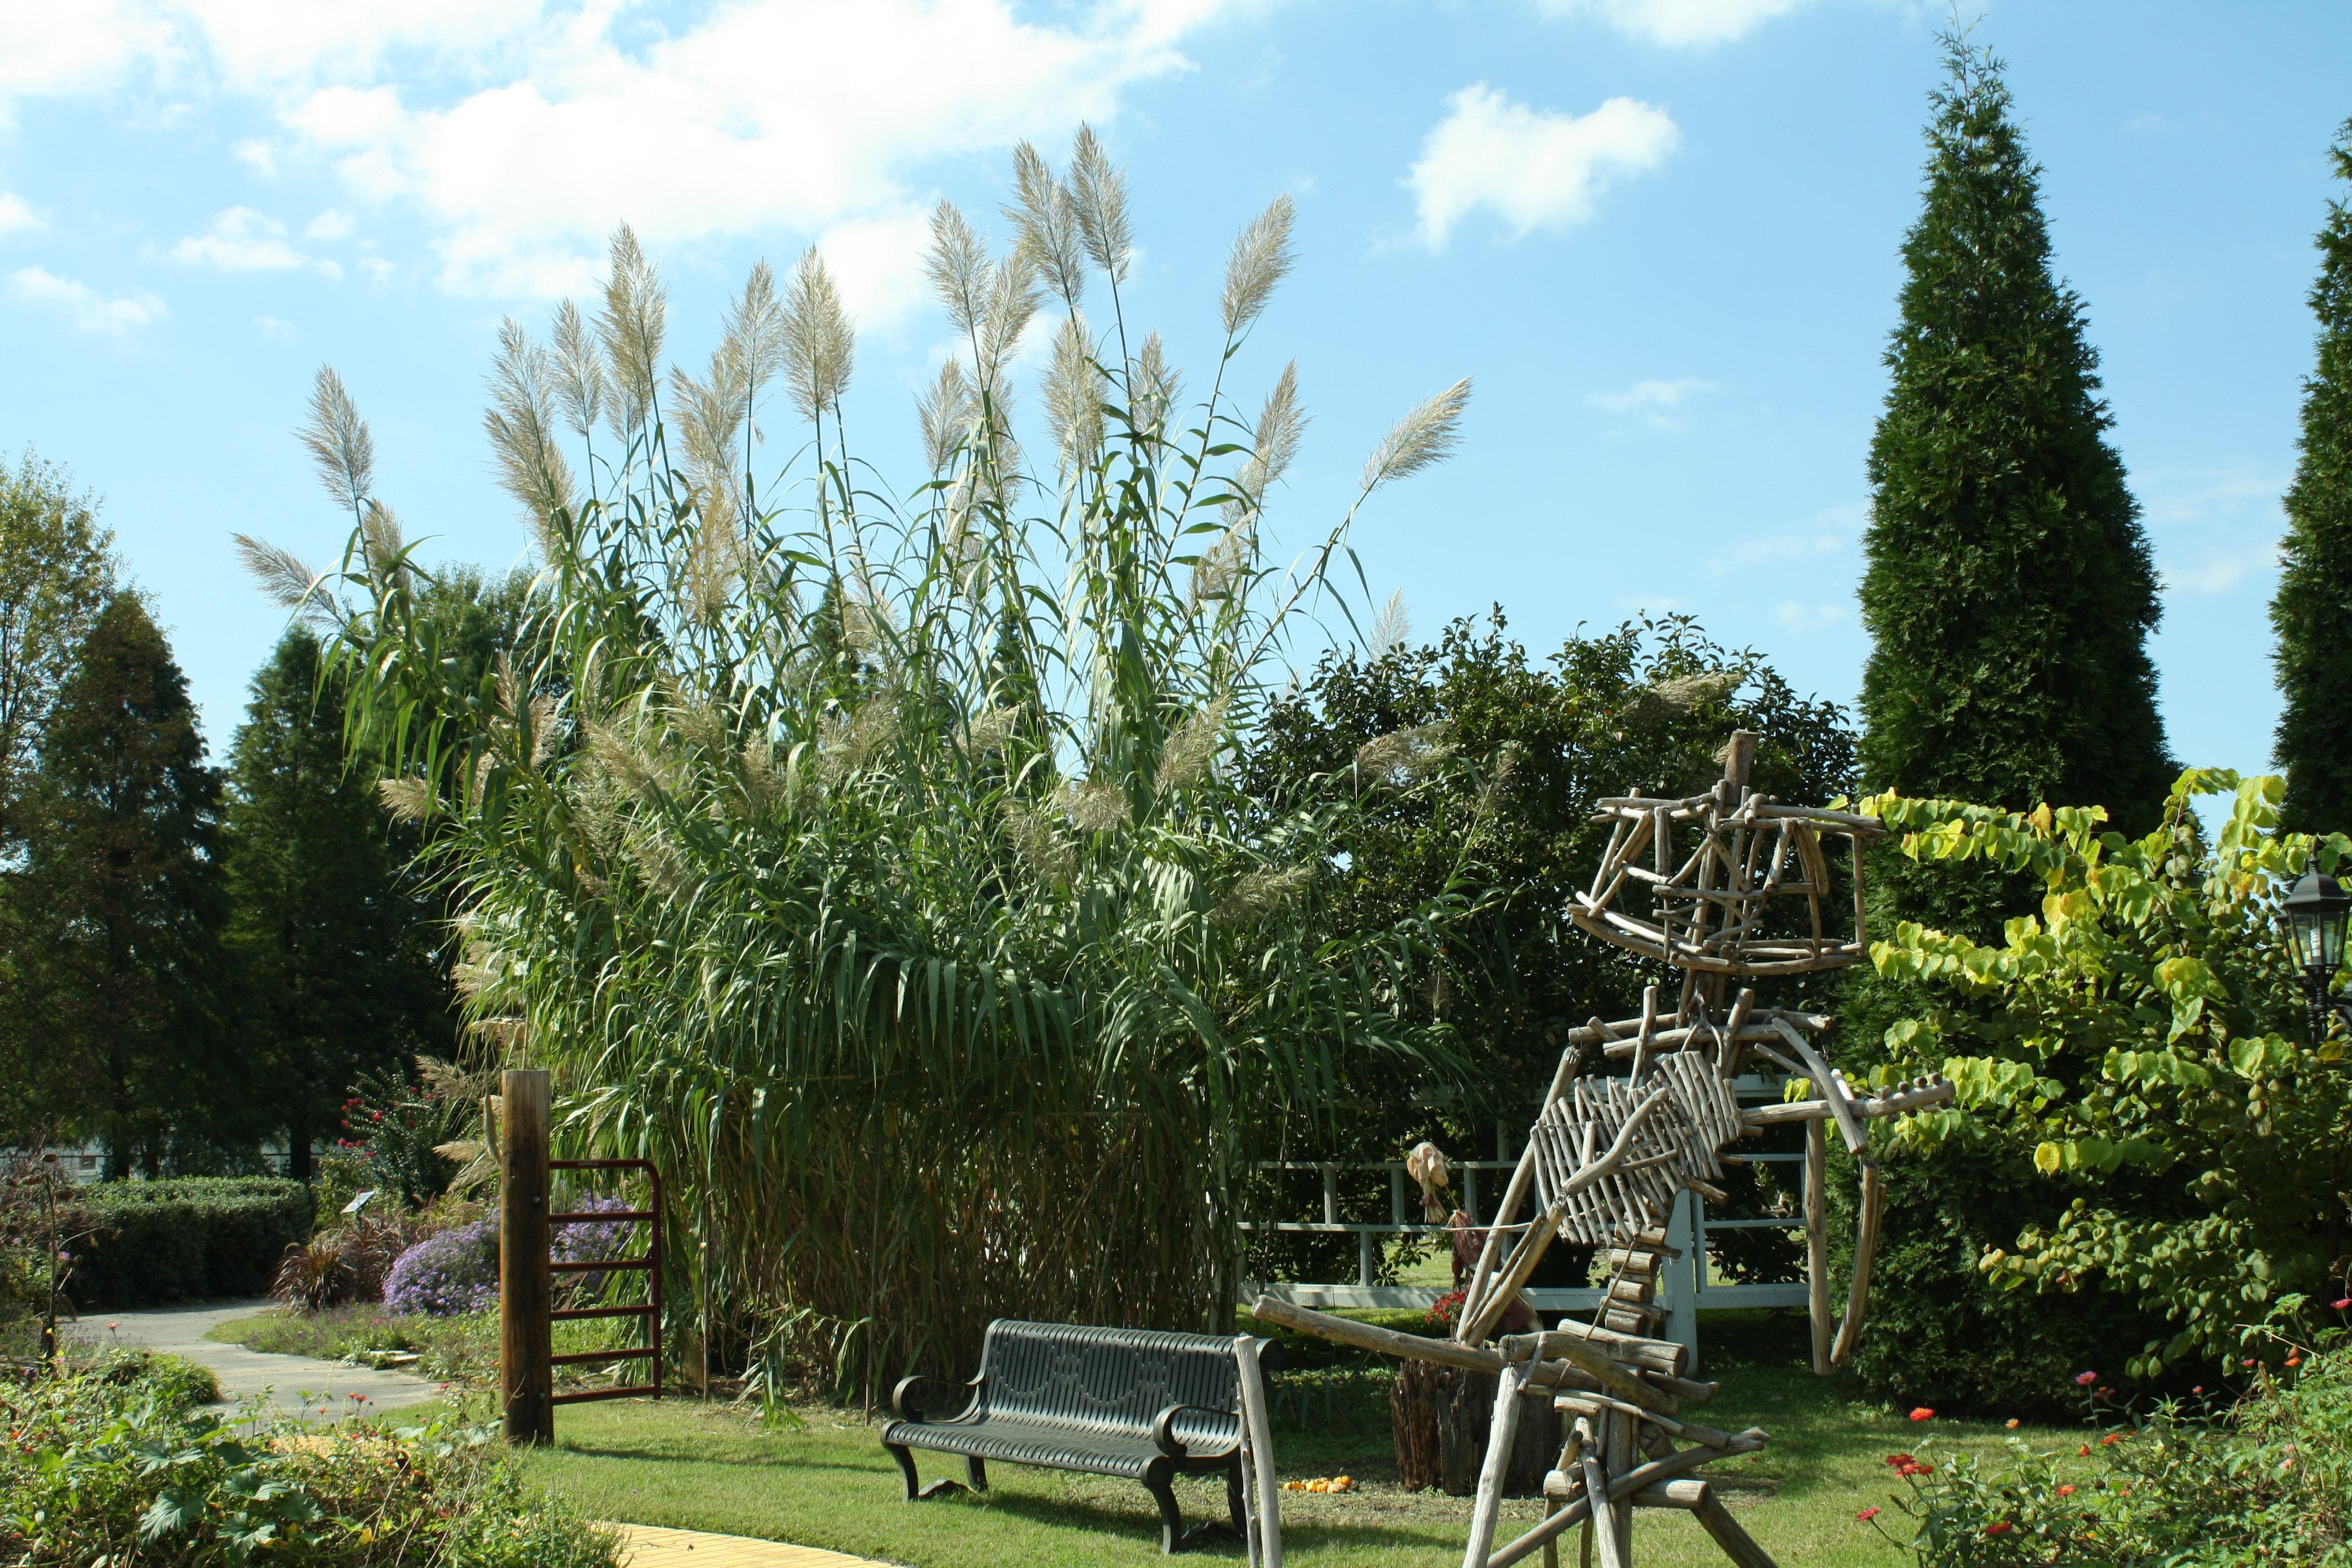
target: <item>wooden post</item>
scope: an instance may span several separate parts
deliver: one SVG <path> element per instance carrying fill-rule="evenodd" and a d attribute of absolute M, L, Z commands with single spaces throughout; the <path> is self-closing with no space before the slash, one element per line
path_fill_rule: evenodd
<path fill-rule="evenodd" d="M 550 1247 L 548 1216 L 550 1074 L 542 1069 L 507 1069 L 501 1079 L 502 1164 L 499 1247 L 500 1363 L 505 1435 L 511 1443 L 539 1445 L 552 1443 Z"/>
<path fill-rule="evenodd" d="M 1834 1329 L 1832 1315 L 1826 1191 L 1826 1131 L 1821 1119 L 1806 1121 L 1802 1204 L 1807 1246 L 1807 1277 L 1812 1361 L 1815 1374 L 1826 1376 L 1833 1371 L 1830 1359 Z"/>

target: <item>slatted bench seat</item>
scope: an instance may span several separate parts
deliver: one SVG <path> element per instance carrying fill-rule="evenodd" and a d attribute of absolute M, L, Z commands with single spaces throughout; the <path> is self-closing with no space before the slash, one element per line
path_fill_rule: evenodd
<path fill-rule="evenodd" d="M 1226 1532 L 1223 1521 L 1208 1521 L 1185 1531 L 1171 1481 L 1179 1473 L 1224 1473 L 1233 1534 L 1244 1527 L 1237 1371 L 1233 1340 L 1212 1336 L 997 1320 L 986 1331 L 979 1373 L 966 1385 L 920 1376 L 903 1379 L 893 1393 L 894 1419 L 880 1438 L 903 1471 L 905 1498 L 911 1502 L 962 1489 L 951 1479 L 922 1485 L 910 1449 L 918 1447 L 964 1457 L 971 1489 L 986 1489 L 986 1461 L 994 1460 L 1139 1480 L 1155 1498 L 1162 1518 L 1164 1553 L 1182 1552 L 1206 1532 Z M 963 1390 L 954 1415 L 929 1415 L 917 1392 L 922 1384 Z"/>

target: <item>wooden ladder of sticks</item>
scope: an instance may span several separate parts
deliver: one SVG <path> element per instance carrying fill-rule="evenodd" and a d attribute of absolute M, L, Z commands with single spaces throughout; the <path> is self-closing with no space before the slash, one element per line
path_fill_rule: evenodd
<path fill-rule="evenodd" d="M 1685 1348 L 1650 1334 L 1664 1311 L 1654 1301 L 1673 1205 L 1684 1190 L 1719 1203 L 1727 1146 L 1778 1124 L 1803 1125 L 1806 1173 L 1803 1222 L 1814 1371 L 1825 1375 L 1846 1363 L 1863 1327 L 1884 1202 L 1879 1172 L 1869 1152 L 1872 1121 L 1948 1103 L 1953 1088 L 1936 1077 L 1860 1095 L 1824 1058 L 1833 1018 L 1759 1005 L 1746 980 L 1840 969 L 1865 956 L 1863 849 L 1885 831 L 1874 816 L 1781 805 L 1747 787 L 1758 737 L 1744 730 L 1731 736 L 1719 784 L 1690 799 L 1610 798 L 1599 807 L 1613 832 L 1591 886 L 1567 912 L 1579 928 L 1681 973 L 1671 1013 L 1657 985 L 1647 988 L 1641 1017 L 1573 1029 L 1469 1281 L 1453 1340 L 1394 1333 L 1261 1296 L 1254 1310 L 1264 1321 L 1383 1353 L 1496 1374 L 1498 1389 L 1464 1561 L 1465 1568 L 1504 1568 L 1537 1553 L 1556 1568 L 1559 1538 L 1580 1526 L 1584 1562 L 1630 1568 L 1635 1510 L 1664 1508 L 1692 1512 L 1729 1560 L 1744 1568 L 1772 1568 L 1772 1562 L 1696 1472 L 1713 1460 L 1761 1448 L 1763 1431 L 1724 1432 L 1683 1416 L 1717 1389 L 1687 1377 Z M 1488 1340 L 1549 1247 L 1559 1239 L 1600 1249 L 1609 1285 L 1593 1321 Z M 1549 1398 L 1570 1421 L 1557 1466 L 1545 1479 L 1545 1519 L 1513 1542 L 1496 1545 L 1502 1491 L 1524 1400 Z M 1853 1268 L 1841 1316 L 1834 1320 L 1822 1179 L 1832 1126 L 1862 1167 Z M 1732 1083 L 1755 1064 L 1809 1079 L 1814 1098 L 1748 1110 L 1736 1103 Z M 1828 852 L 1839 839 L 1850 862 L 1850 934 Z M 1624 1075 L 1580 1076 L 1596 1054 Z"/>

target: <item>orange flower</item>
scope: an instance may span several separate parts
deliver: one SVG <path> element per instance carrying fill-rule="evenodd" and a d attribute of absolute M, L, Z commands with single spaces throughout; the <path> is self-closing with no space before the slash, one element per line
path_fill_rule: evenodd
<path fill-rule="evenodd" d="M 2111 1446 L 2120 1440 L 2122 1434 L 2118 1432 L 2111 1432 L 2101 1438 L 2101 1446 Z"/>
<path fill-rule="evenodd" d="M 2063 1484 L 2056 1489 L 2056 1495 L 2062 1498 L 2070 1496 L 2077 1490 L 2076 1486 L 2070 1484 Z"/>
<path fill-rule="evenodd" d="M 1858 1512 L 1855 1517 L 1857 1521 L 1866 1523 L 1877 1517 L 1881 1510 L 1878 1507 L 1874 1506 L 1865 1509 Z"/>
<path fill-rule="evenodd" d="M 1921 1422 L 1934 1418 L 1935 1412 L 1930 1407 L 1922 1406 L 1912 1409 L 1908 1418 L 1914 1422 Z"/>
<path fill-rule="evenodd" d="M 2021 1425 L 2020 1418 L 2011 1417 L 2005 1424 L 2006 1429 L 2016 1430 Z"/>

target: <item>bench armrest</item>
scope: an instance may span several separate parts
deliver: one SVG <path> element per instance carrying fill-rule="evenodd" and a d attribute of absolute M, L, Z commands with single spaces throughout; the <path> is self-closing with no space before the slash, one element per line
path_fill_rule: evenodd
<path fill-rule="evenodd" d="M 1173 1421 L 1181 1412 L 1193 1411 L 1213 1415 L 1230 1417 L 1234 1413 L 1229 1409 L 1179 1404 L 1169 1405 L 1159 1412 L 1151 1424 L 1151 1434 L 1154 1443 L 1164 1454 L 1180 1458 L 1187 1457 L 1188 1451 L 1182 1440 L 1177 1437 L 1172 1429 Z"/>
<path fill-rule="evenodd" d="M 920 1423 L 928 1419 L 915 1394 L 916 1385 L 929 1383 L 942 1389 L 963 1389 L 967 1391 L 963 1413 L 969 1413 L 981 1380 L 976 1378 L 966 1384 L 959 1384 L 950 1380 L 921 1373 L 903 1378 L 895 1387 L 891 1398 L 893 1411 L 899 1420 Z"/>

